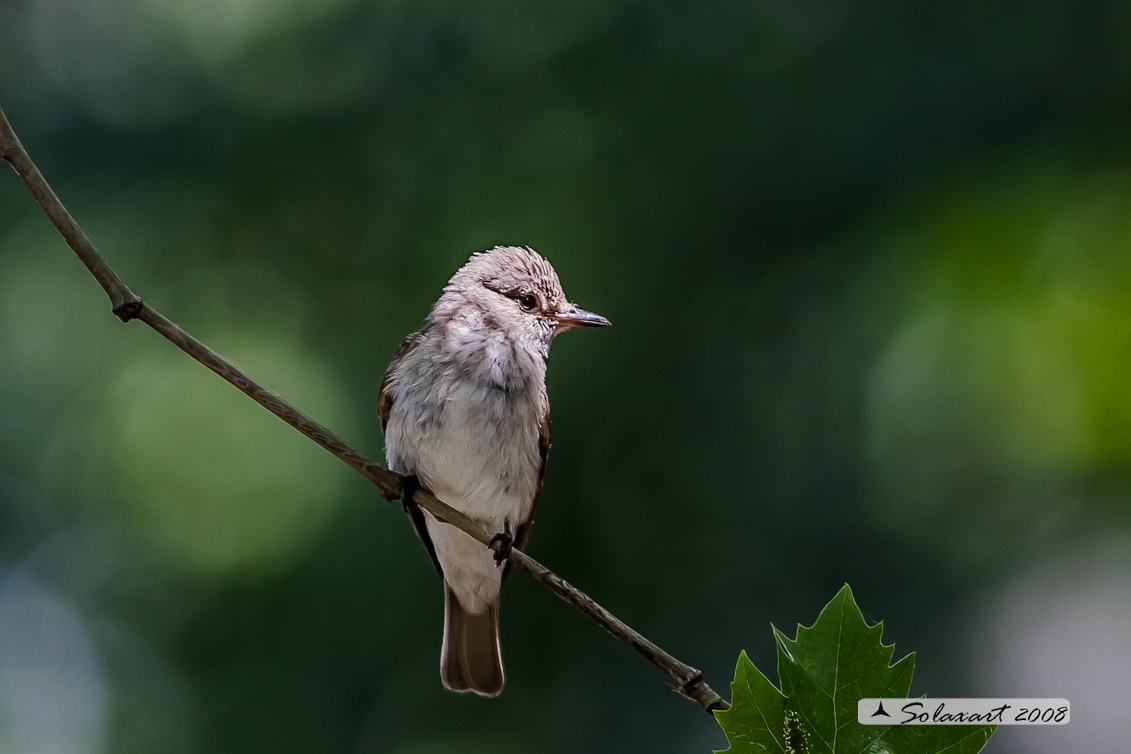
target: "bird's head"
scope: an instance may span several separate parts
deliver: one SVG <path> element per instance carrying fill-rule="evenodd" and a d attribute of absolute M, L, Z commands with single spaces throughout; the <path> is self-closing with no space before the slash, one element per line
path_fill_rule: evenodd
<path fill-rule="evenodd" d="M 567 300 L 555 270 L 545 258 L 530 248 L 503 246 L 475 254 L 453 275 L 429 317 L 432 322 L 446 321 L 461 327 L 477 329 L 485 335 L 501 335 L 543 357 L 547 358 L 550 343 L 557 334 L 573 327 L 601 327 L 611 325 L 606 318 L 578 307 Z"/>

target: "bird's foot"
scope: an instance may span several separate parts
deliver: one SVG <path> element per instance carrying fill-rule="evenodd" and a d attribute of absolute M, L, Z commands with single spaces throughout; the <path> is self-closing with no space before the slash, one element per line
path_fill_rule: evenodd
<path fill-rule="evenodd" d="M 413 511 L 417 510 L 417 506 L 413 499 L 414 494 L 423 488 L 418 478 L 414 473 L 403 477 L 401 481 L 401 500 L 405 513 L 411 515 Z"/>
<path fill-rule="evenodd" d="M 508 558 L 514 543 L 514 539 L 510 527 L 509 522 L 505 522 L 504 531 L 495 535 L 491 540 L 488 546 L 492 550 L 496 566 L 501 566 Z"/>

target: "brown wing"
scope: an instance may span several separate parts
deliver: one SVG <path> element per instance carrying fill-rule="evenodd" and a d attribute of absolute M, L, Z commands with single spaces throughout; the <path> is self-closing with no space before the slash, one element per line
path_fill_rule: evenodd
<path fill-rule="evenodd" d="M 377 400 L 377 412 L 381 421 L 383 434 L 386 429 L 393 402 L 392 396 L 387 392 L 388 383 L 399 361 L 407 354 L 416 348 L 423 339 L 423 330 L 409 334 L 403 339 L 397 348 L 379 388 Z"/>
<path fill-rule="evenodd" d="M 391 392 L 387 390 L 390 378 L 401 359 L 419 345 L 423 338 L 423 331 L 410 334 L 404 338 L 396 350 L 392 360 L 380 386 L 377 399 L 377 412 L 381 421 L 383 434 L 386 430 L 393 404 L 393 398 Z M 443 577 L 442 570 L 436 554 L 434 545 L 427 531 L 423 511 L 416 505 L 406 506 L 406 511 L 417 535 L 423 542 L 438 572 Z"/>
<path fill-rule="evenodd" d="M 540 428 L 539 443 L 539 454 L 541 461 L 535 493 L 530 513 L 526 520 L 517 526 L 514 538 L 514 548 L 523 551 L 529 538 L 537 505 L 542 491 L 548 456 L 551 445 L 551 415 L 548 407 Z M 508 561 L 504 575 L 511 568 Z"/>

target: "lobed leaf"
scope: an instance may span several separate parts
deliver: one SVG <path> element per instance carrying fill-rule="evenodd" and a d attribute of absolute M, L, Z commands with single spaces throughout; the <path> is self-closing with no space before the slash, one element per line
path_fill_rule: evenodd
<path fill-rule="evenodd" d="M 731 710 L 715 714 L 731 745 L 725 753 L 768 752 L 784 754 L 977 754 L 993 732 L 995 726 L 868 726 L 857 723 L 857 703 L 862 697 L 908 697 L 914 666 L 914 657 L 910 654 L 891 664 L 895 644 L 883 645 L 881 639 L 883 624 L 867 625 L 848 585 L 844 586 L 821 612 L 812 627 L 799 626 L 794 640 L 772 626 L 778 650 L 779 691 L 741 652 L 732 689 Z"/>

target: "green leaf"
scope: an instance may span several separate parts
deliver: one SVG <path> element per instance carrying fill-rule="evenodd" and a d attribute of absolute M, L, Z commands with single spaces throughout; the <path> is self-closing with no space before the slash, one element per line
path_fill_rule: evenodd
<path fill-rule="evenodd" d="M 867 726 L 857 723 L 857 703 L 863 697 L 907 698 L 915 663 L 911 654 L 890 665 L 894 646 L 881 644 L 882 623 L 867 625 L 846 584 L 821 612 L 811 628 L 799 626 L 794 640 L 773 627 L 777 644 L 780 691 L 754 667 L 744 652 L 740 655 L 732 690 L 732 709 L 715 714 L 730 743 L 727 753 L 766 752 L 785 754 L 976 754 L 994 731 L 994 726 Z"/>
<path fill-rule="evenodd" d="M 908 655 L 890 667 L 894 646 L 881 644 L 882 622 L 870 627 L 866 624 L 849 588 L 846 584 L 823 610 L 811 628 L 798 627 L 796 640 L 789 640 L 780 630 L 773 629 L 778 645 L 778 671 L 783 693 L 789 700 L 789 707 L 800 719 L 800 727 L 811 754 L 866 751 L 886 728 L 861 725 L 857 723 L 857 700 L 868 697 L 908 697 L 914 665 L 913 655 Z"/>
<path fill-rule="evenodd" d="M 784 752 L 784 696 L 753 664 L 743 650 L 740 654 L 732 686 L 732 706 L 730 710 L 716 712 L 715 716 L 726 733 L 730 744 L 728 751 L 734 754 L 745 754 L 749 752 Z"/>
<path fill-rule="evenodd" d="M 977 754 L 984 746 L 997 726 L 895 726 L 887 729 L 874 747 L 868 750 L 868 754 Z"/>

